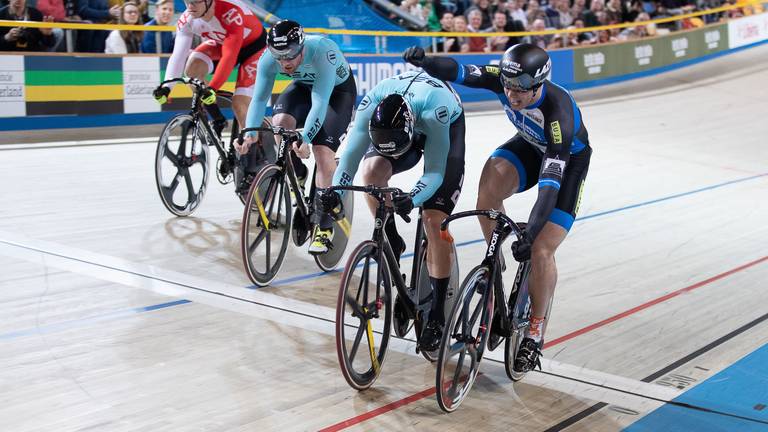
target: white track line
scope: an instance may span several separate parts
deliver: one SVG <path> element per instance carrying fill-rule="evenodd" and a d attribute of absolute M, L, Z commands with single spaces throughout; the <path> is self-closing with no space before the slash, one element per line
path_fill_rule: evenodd
<path fill-rule="evenodd" d="M 72 272 L 126 286 L 148 290 L 155 293 L 191 301 L 332 336 L 335 335 L 335 309 L 275 295 L 261 291 L 192 276 L 152 266 L 49 242 L 31 239 L 14 233 L 0 231 L 0 254 L 19 259 Z M 560 376 L 537 373 L 530 374 L 525 379 L 525 383 L 558 391 L 578 397 L 604 402 L 628 408 L 646 411 L 676 397 L 680 392 L 669 388 L 549 360 L 542 359 L 543 370 Z M 501 377 L 498 381 L 504 382 L 506 378 L 503 370 L 503 344 L 494 352 L 488 353 L 487 358 L 500 361 L 502 364 L 486 361 L 483 367 L 484 374 Z M 392 337 L 390 341 L 390 349 L 406 354 L 415 355 L 415 343 L 410 340 Z"/>

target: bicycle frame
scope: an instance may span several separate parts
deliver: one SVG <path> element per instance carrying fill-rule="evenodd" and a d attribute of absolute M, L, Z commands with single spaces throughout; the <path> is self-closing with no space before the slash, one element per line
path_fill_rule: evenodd
<path fill-rule="evenodd" d="M 447 227 L 450 222 L 456 219 L 472 216 L 485 216 L 497 222 L 487 246 L 484 258 L 480 265 L 487 266 L 491 271 L 489 282 L 493 287 L 494 295 L 497 299 L 504 299 L 505 296 L 500 271 L 500 247 L 509 236 L 514 233 L 518 237 L 522 234 L 521 227 L 501 212 L 494 210 L 472 210 L 458 213 L 450 216 L 441 223 L 441 236 L 449 241 L 453 240 L 447 232 Z M 515 278 L 509 297 L 506 302 L 500 301 L 495 302 L 495 308 L 499 308 L 501 323 L 501 328 L 496 330 L 504 337 L 508 337 L 515 331 L 528 325 L 528 310 L 530 306 L 530 299 L 528 295 L 528 275 L 531 267 L 530 260 L 521 263 L 518 267 Z"/>
<path fill-rule="evenodd" d="M 378 202 L 375 217 L 374 230 L 371 239 L 376 242 L 380 256 L 384 255 L 394 285 L 401 299 L 405 304 L 410 319 L 415 319 L 417 314 L 420 310 L 418 294 L 414 288 L 410 290 L 397 263 L 397 258 L 386 235 L 384 228 L 388 219 L 394 216 L 394 209 L 385 205 L 384 194 L 398 194 L 403 192 L 397 188 L 379 188 L 372 186 L 331 186 L 329 190 L 340 190 L 364 192 L 374 197 Z M 419 256 L 425 245 L 426 240 L 423 229 L 421 209 L 420 209 L 417 223 L 416 242 L 414 250 L 414 261 L 410 278 L 410 287 L 415 288 L 418 283 L 417 279 L 421 270 Z M 381 280 L 381 270 L 380 266 L 377 270 L 377 280 Z M 377 283 L 377 301 L 381 296 L 380 287 Z M 410 222 L 409 217 L 405 221 Z M 424 309 L 428 308 L 427 304 Z"/>

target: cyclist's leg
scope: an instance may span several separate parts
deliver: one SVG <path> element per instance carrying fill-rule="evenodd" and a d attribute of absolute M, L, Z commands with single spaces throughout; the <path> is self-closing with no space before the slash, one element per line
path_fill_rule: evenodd
<path fill-rule="evenodd" d="M 221 46 L 211 40 L 209 40 L 196 47 L 188 57 L 185 69 L 185 74 L 189 77 L 204 80 L 208 74 L 213 73 L 215 65 L 214 63 L 221 58 Z"/>
<path fill-rule="evenodd" d="M 252 97 L 256 76 L 258 60 L 263 52 L 263 49 L 249 57 L 239 65 L 235 89 L 232 102 L 232 108 L 236 118 L 241 128 L 244 127 L 248 109 Z"/>
<path fill-rule="evenodd" d="M 346 82 L 336 87 L 329 98 L 328 106 L 323 124 L 318 133 L 312 141 L 315 160 L 318 166 L 316 186 L 323 188 L 330 186 L 336 168 L 335 155 L 345 135 L 352 117 L 356 95 L 356 88 L 351 73 Z"/>
<path fill-rule="evenodd" d="M 311 91 L 307 86 L 293 82 L 281 93 L 273 106 L 273 115 L 272 119 L 273 125 L 280 126 L 286 129 L 295 129 L 302 126 L 311 106 Z M 308 169 L 295 154 L 292 160 L 294 169 L 302 185 L 308 176 Z M 275 142 L 280 143 L 281 141 L 279 136 L 275 136 Z"/>
<path fill-rule="evenodd" d="M 572 155 L 566 169 L 556 205 L 547 222 L 535 240 L 531 252 L 531 272 L 529 278 L 529 292 L 531 297 L 532 319 L 531 334 L 538 342 L 543 336 L 541 328 L 534 328 L 534 324 L 541 325 L 546 317 L 549 301 L 554 292 L 557 280 L 557 269 L 555 259 L 555 252 L 566 237 L 575 219 L 577 212 L 583 186 L 588 169 L 591 152 L 591 148 L 586 148 L 578 154 Z"/>
<path fill-rule="evenodd" d="M 516 193 L 524 191 L 536 184 L 541 159 L 523 138 L 516 135 L 494 151 L 484 165 L 480 179 L 476 207 L 478 209 L 493 209 L 505 212 L 503 200 Z M 488 241 L 496 223 L 484 217 L 480 217 L 479 221 L 486 241 Z"/>

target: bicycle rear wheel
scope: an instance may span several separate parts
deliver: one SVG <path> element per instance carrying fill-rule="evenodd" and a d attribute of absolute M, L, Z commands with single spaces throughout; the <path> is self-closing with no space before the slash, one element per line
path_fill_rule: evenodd
<path fill-rule="evenodd" d="M 241 231 L 241 251 L 246 271 L 250 280 L 258 286 L 265 286 L 272 282 L 278 273 L 284 259 L 287 250 L 291 220 L 291 205 L 290 196 L 283 172 L 277 165 L 268 165 L 257 174 L 248 193 L 244 210 Z"/>
<path fill-rule="evenodd" d="M 349 258 L 341 280 L 336 312 L 336 348 L 341 371 L 349 385 L 356 390 L 364 390 L 370 387 L 379 376 L 385 358 L 390 335 L 392 314 L 391 279 L 385 260 L 381 258 L 376 243 L 369 240 L 358 245 Z"/>
<path fill-rule="evenodd" d="M 159 138 L 156 151 L 155 166 L 156 185 L 163 204 L 169 212 L 177 216 L 187 216 L 193 213 L 202 201 L 207 188 L 208 178 L 208 157 L 209 151 L 206 136 L 202 129 L 195 124 L 192 117 L 188 114 L 180 114 L 171 118 L 165 126 Z"/>
<path fill-rule="evenodd" d="M 493 292 L 491 284 L 491 270 L 486 266 L 482 265 L 474 268 L 463 282 L 451 313 L 447 319 L 447 324 L 440 347 L 436 377 L 436 395 L 439 407 L 447 412 L 453 412 L 459 407 L 469 392 L 479 372 L 479 366 L 485 352 L 493 311 Z"/>

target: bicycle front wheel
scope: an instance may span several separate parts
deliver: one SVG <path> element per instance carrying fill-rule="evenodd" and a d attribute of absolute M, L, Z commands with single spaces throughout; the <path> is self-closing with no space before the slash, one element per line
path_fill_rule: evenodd
<path fill-rule="evenodd" d="M 208 156 L 209 152 L 205 132 L 194 123 L 192 116 L 184 113 L 173 117 L 165 126 L 160 136 L 156 150 L 155 169 L 156 185 L 162 202 L 168 211 L 177 216 L 187 216 L 193 213 L 202 201 L 207 188 L 208 178 Z"/>
<path fill-rule="evenodd" d="M 283 172 L 277 165 L 267 165 L 256 175 L 247 195 L 242 222 L 241 233 L 241 251 L 246 271 L 250 280 L 258 286 L 266 286 L 274 280 L 284 260 L 287 250 L 292 215 L 290 211 L 291 205 L 290 196 Z"/>
<path fill-rule="evenodd" d="M 364 390 L 370 387 L 379 376 L 385 357 L 390 336 L 392 315 L 391 280 L 387 264 L 374 241 L 364 241 L 354 250 L 348 261 L 342 276 L 336 311 L 336 347 L 341 371 L 349 385 L 356 390 Z"/>
<path fill-rule="evenodd" d="M 436 377 L 437 400 L 440 408 L 447 412 L 454 412 L 467 396 L 479 372 L 479 366 L 485 351 L 493 312 L 493 294 L 490 268 L 481 265 L 472 270 L 462 284 L 447 322 L 440 347 Z"/>

